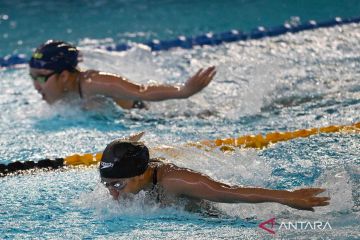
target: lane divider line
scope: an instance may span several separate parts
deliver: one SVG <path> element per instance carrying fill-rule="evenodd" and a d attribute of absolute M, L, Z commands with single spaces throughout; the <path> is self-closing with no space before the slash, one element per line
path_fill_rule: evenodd
<path fill-rule="evenodd" d="M 263 136 L 262 134 L 254 135 L 246 135 L 235 138 L 226 138 L 211 140 L 202 140 L 204 141 L 186 143 L 186 145 L 191 147 L 216 149 L 217 148 L 224 152 L 233 151 L 237 148 L 251 148 L 262 149 L 270 145 L 279 142 L 287 141 L 299 138 L 306 138 L 314 135 L 321 134 L 336 133 L 340 132 L 345 133 L 360 133 L 360 122 L 349 125 L 333 125 L 319 128 L 303 129 L 285 132 L 270 132 Z M 18 161 L 7 164 L 0 164 L 0 177 L 11 175 L 17 175 L 25 173 L 33 169 L 45 169 L 52 170 L 66 167 L 89 166 L 97 165 L 101 161 L 102 154 L 101 152 L 93 154 L 89 153 L 81 154 L 75 154 L 62 158 L 57 158 L 53 160 L 49 159 L 44 159 L 37 162 L 31 161 L 26 161 L 24 162 Z"/>
<path fill-rule="evenodd" d="M 329 27 L 360 22 L 360 16 L 357 17 L 345 18 L 337 17 L 323 21 L 318 22 L 311 20 L 301 23 L 297 25 L 285 24 L 271 28 L 267 28 L 260 26 L 248 32 L 243 32 L 240 30 L 232 30 L 220 33 L 213 33 L 211 32 L 197 36 L 192 37 L 180 36 L 175 39 L 167 40 L 161 40 L 155 39 L 141 44 L 148 46 L 153 51 L 166 51 L 173 48 L 177 48 L 190 49 L 196 46 L 205 46 L 203 45 L 214 46 L 224 43 L 256 39 L 260 39 L 266 37 L 273 37 L 289 33 L 297 33 L 303 31 Z M 25 64 L 29 61 L 26 55 L 22 54 L 17 54 L 15 55 L 8 55 L 4 57 L 0 57 L 0 68 L 12 67 L 16 65 Z M 101 49 L 112 51 L 126 51 L 132 48 L 132 44 L 119 44 L 112 46 L 101 47 Z"/>

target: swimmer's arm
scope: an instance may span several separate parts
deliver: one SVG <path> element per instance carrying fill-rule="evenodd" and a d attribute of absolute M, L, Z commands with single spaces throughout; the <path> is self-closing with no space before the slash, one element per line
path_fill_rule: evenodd
<path fill-rule="evenodd" d="M 183 86 L 161 85 L 141 85 L 133 83 L 123 77 L 101 72 L 93 73 L 91 77 L 90 76 L 91 81 L 88 80 L 84 83 L 83 90 L 85 94 L 92 95 L 100 94 L 111 97 L 115 99 L 141 100 L 150 101 L 159 101 L 169 99 L 186 98 L 198 92 L 208 85 L 215 75 L 216 74 L 215 67 L 210 67 L 205 70 L 201 69 L 193 76 L 187 80 L 187 81 Z"/>
<path fill-rule="evenodd" d="M 313 207 L 328 205 L 329 198 L 325 197 L 316 197 L 316 195 L 324 191 L 324 189 L 315 188 L 311 189 L 302 189 L 294 191 L 279 190 L 275 190 L 260 188 L 245 187 L 231 186 L 215 181 L 207 176 L 203 175 L 199 173 L 190 171 L 186 169 L 179 169 L 166 174 L 162 182 L 165 186 L 165 188 L 174 194 L 187 196 L 191 198 L 201 199 L 205 199 L 210 201 L 226 203 L 255 203 L 274 202 L 283 204 L 297 209 L 314 211 Z"/>

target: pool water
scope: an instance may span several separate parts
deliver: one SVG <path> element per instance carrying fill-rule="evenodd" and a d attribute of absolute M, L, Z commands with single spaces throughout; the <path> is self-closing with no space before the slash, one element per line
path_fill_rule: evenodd
<path fill-rule="evenodd" d="M 195 239 L 249 239 L 270 238 L 274 236 L 257 227 L 259 223 L 274 217 L 278 222 L 315 221 L 329 222 L 333 230 L 279 230 L 274 237 L 304 239 L 315 238 L 354 239 L 359 237 L 360 137 L 358 133 L 344 133 L 322 134 L 275 144 L 262 150 L 238 149 L 234 152 L 224 153 L 217 149 L 206 151 L 185 145 L 185 142 L 279 131 L 285 131 L 338 124 L 345 125 L 359 122 L 360 100 L 360 25 L 352 24 L 283 35 L 278 37 L 187 49 L 176 49 L 154 53 L 140 44 L 123 53 L 102 51 L 96 47 L 124 41 L 138 42 L 154 38 L 169 39 L 180 34 L 195 35 L 210 31 L 224 31 L 234 28 L 250 29 L 259 25 L 277 26 L 297 15 L 302 19 L 323 19 L 336 16 L 355 16 L 360 7 L 356 1 L 346 1 L 340 5 L 319 0 L 317 5 L 297 1 L 290 3 L 242 0 L 232 2 L 232 6 L 216 1 L 205 2 L 175 1 L 87 1 L 55 3 L 36 1 L 2 2 L 0 29 L 1 56 L 17 53 L 28 54 L 39 43 L 52 36 L 70 41 L 79 45 L 84 55 L 83 68 L 92 68 L 121 74 L 137 82 L 182 83 L 201 67 L 216 65 L 218 72 L 213 82 L 202 92 L 188 99 L 149 103 L 151 109 L 125 111 L 118 108 L 109 101 L 105 105 L 86 112 L 73 103 L 59 102 L 52 106 L 45 104 L 33 88 L 26 67 L 2 69 L 0 75 L 2 86 L 0 90 L 0 163 L 62 157 L 75 153 L 90 153 L 101 151 L 113 139 L 146 130 L 144 141 L 151 147 L 153 156 L 165 157 L 170 162 L 197 170 L 225 183 L 284 189 L 315 186 L 329 189 L 325 194 L 332 198 L 330 206 L 316 209 L 315 213 L 294 210 L 277 204 L 213 204 L 223 213 L 219 217 L 198 213 L 187 212 L 180 206 L 161 208 L 154 202 L 147 202 L 144 193 L 138 194 L 133 201 L 114 202 L 100 183 L 97 168 L 78 168 L 0 178 L 0 239 L 7 239 Z M 162 145 L 172 147 L 170 151 L 153 150 Z M 271 14 L 281 8 L 280 14 Z M 80 20 L 77 14 L 87 16 Z"/>
<path fill-rule="evenodd" d="M 252 1 L 248 0 L 219 1 L 213 0 L 184 1 L 166 0 L 101 0 L 93 1 L 85 0 L 71 1 L 13 0 L 2 0 L 0 4 L 0 57 L 10 54 L 30 54 L 32 50 L 42 42 L 48 39 L 59 39 L 88 45 L 95 44 L 107 44 L 127 42 L 140 42 L 157 38 L 163 40 L 172 39 L 180 35 L 190 36 L 210 32 L 221 32 L 233 29 L 240 29 L 244 31 L 248 31 L 260 25 L 267 27 L 272 27 L 280 25 L 286 22 L 314 20 L 321 21 L 340 16 L 344 18 L 358 16 L 360 5 L 357 0 L 334 1 L 320 0 L 315 1 L 307 0 L 295 0 L 288 3 L 281 0 L 274 0 L 270 2 L 263 0 Z"/>

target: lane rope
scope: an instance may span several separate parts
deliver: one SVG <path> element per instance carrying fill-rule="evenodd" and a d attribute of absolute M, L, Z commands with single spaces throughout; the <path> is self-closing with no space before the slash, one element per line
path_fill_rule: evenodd
<path fill-rule="evenodd" d="M 305 138 L 323 133 L 334 133 L 341 132 L 360 133 L 360 122 L 350 125 L 332 125 L 324 127 L 318 128 L 302 129 L 293 131 L 281 132 L 271 132 L 264 135 L 260 134 L 256 135 L 246 135 L 235 138 L 228 138 L 212 140 L 206 140 L 196 143 L 191 143 L 195 146 L 199 146 L 204 145 L 213 148 L 219 147 L 223 151 L 230 151 L 235 149 L 233 147 L 253 148 L 262 149 L 270 145 L 278 142 L 289 141 L 298 138 Z"/>
<path fill-rule="evenodd" d="M 219 148 L 222 152 L 233 151 L 237 148 L 251 148 L 262 149 L 274 143 L 292 140 L 298 138 L 306 138 L 315 135 L 341 132 L 346 133 L 360 133 L 360 122 L 349 125 L 333 125 L 319 128 L 303 129 L 294 131 L 280 132 L 270 132 L 263 136 L 262 134 L 254 135 L 246 135 L 235 138 L 227 138 L 211 140 L 206 140 L 198 142 L 191 142 L 187 143 L 185 145 L 200 148 L 209 148 L 214 149 Z M 0 177 L 11 175 L 17 175 L 28 172 L 33 169 L 43 169 L 52 170 L 66 167 L 87 166 L 97 165 L 101 161 L 102 154 L 101 152 L 93 154 L 89 153 L 81 154 L 75 154 L 62 158 L 57 158 L 53 160 L 49 159 L 44 159 L 37 162 L 29 161 L 22 162 L 18 161 L 7 164 L 0 164 Z"/>
<path fill-rule="evenodd" d="M 161 40 L 155 39 L 141 44 L 148 46 L 153 51 L 165 51 L 174 48 L 190 49 L 196 46 L 205 46 L 203 45 L 213 46 L 225 43 L 250 40 L 255 39 L 260 39 L 266 37 L 273 37 L 289 33 L 295 33 L 303 31 L 335 26 L 354 23 L 360 23 L 360 16 L 356 17 L 346 18 L 336 17 L 328 20 L 317 22 L 315 20 L 311 20 L 295 25 L 293 25 L 286 23 L 282 25 L 269 28 L 263 26 L 259 26 L 249 32 L 244 32 L 240 30 L 232 30 L 220 33 L 213 33 L 211 32 L 197 36 L 192 37 L 180 36 L 175 39 L 169 40 Z M 0 67 L 11 67 L 15 65 L 26 64 L 29 60 L 25 54 L 18 54 L 14 55 L 8 55 L 4 57 L 0 57 Z M 118 44 L 114 46 L 101 47 L 101 49 L 111 51 L 126 51 L 132 48 L 133 44 Z"/>

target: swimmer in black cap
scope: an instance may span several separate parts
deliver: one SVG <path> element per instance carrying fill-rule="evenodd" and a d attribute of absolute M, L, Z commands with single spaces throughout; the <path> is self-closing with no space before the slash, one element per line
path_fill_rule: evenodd
<path fill-rule="evenodd" d="M 108 73 L 93 70 L 81 71 L 77 68 L 79 53 L 78 49 L 67 42 L 50 40 L 37 48 L 33 54 L 29 63 L 30 69 L 30 76 L 32 77 L 35 88 L 42 96 L 44 100 L 51 104 L 65 96 L 69 92 L 73 92 L 78 93 L 80 97 L 85 99 L 97 95 L 103 95 L 111 98 L 120 106 L 125 109 L 136 108 L 144 108 L 145 106 L 142 101 L 160 101 L 170 99 L 178 99 L 187 98 L 197 93 L 207 86 L 216 74 L 215 67 L 211 67 L 204 69 L 200 69 L 195 75 L 188 79 L 183 86 L 159 85 L 139 85 L 128 80 L 124 77 Z"/>
<path fill-rule="evenodd" d="M 314 207 L 325 206 L 329 204 L 330 197 L 317 197 L 318 194 L 325 191 L 325 189 L 315 188 L 300 189 L 295 191 L 264 189 L 262 188 L 231 186 L 214 180 L 207 176 L 189 169 L 179 167 L 156 160 L 150 160 L 148 148 L 143 143 L 121 140 L 115 140 L 108 145 L 104 151 L 99 167 L 101 180 L 115 200 L 130 193 L 135 194 L 142 190 L 149 191 L 158 191 L 157 198 L 161 203 L 162 198 L 186 198 L 193 201 L 197 201 L 206 200 L 214 202 L 231 203 L 253 203 L 274 202 L 286 205 L 296 209 L 314 211 Z"/>

